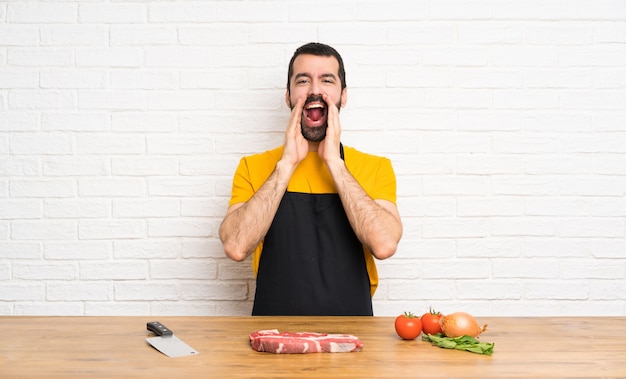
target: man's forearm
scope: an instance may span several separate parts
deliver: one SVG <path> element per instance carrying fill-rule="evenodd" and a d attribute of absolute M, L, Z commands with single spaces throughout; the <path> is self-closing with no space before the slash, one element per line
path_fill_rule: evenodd
<path fill-rule="evenodd" d="M 402 234 L 402 225 L 395 206 L 389 202 L 387 207 L 372 199 L 364 190 L 342 162 L 338 162 L 328 167 L 337 187 L 338 192 L 350 223 L 358 238 L 372 253 L 377 259 L 386 259 L 395 253 Z"/>
<path fill-rule="evenodd" d="M 239 261 L 243 260 L 251 254 L 267 233 L 286 190 L 292 170 L 279 162 L 275 169 L 266 181 L 252 197 L 249 201 L 240 206 L 234 205 L 230 208 L 220 227 L 219 234 L 227 256 L 234 260 Z"/>

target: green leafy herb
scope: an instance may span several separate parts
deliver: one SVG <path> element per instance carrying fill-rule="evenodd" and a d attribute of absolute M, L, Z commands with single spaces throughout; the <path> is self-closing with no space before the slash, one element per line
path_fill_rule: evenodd
<path fill-rule="evenodd" d="M 443 334 L 439 333 L 435 335 L 427 334 L 423 334 L 422 339 L 431 343 L 436 346 L 443 348 L 461 350 L 479 354 L 489 355 L 493 354 L 494 343 L 484 342 L 479 342 L 476 338 L 466 335 L 454 338 L 446 337 Z"/>

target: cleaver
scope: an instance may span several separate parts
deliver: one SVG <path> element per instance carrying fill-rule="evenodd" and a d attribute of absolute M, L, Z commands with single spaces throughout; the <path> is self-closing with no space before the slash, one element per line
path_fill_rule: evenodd
<path fill-rule="evenodd" d="M 160 323 L 160 322 L 147 322 L 147 329 L 156 335 L 158 337 L 146 338 L 146 341 L 152 346 L 169 357 L 180 357 L 200 354 L 194 349 L 175 336 L 172 330 Z"/>

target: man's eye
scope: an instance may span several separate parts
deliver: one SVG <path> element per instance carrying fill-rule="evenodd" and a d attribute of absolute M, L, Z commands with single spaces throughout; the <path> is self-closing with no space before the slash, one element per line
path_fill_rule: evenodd
<path fill-rule="evenodd" d="M 309 81 L 305 79 L 301 79 L 297 81 L 296 80 L 296 84 L 304 84 L 308 82 Z"/>

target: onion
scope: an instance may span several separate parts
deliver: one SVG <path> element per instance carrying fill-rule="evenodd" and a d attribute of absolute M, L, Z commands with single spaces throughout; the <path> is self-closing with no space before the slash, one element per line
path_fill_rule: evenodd
<path fill-rule="evenodd" d="M 480 327 L 476 320 L 470 314 L 463 312 L 457 312 L 447 315 L 441 319 L 441 324 L 442 330 L 445 336 L 453 338 L 459 337 L 465 335 L 476 337 L 486 330 L 487 325 Z"/>

